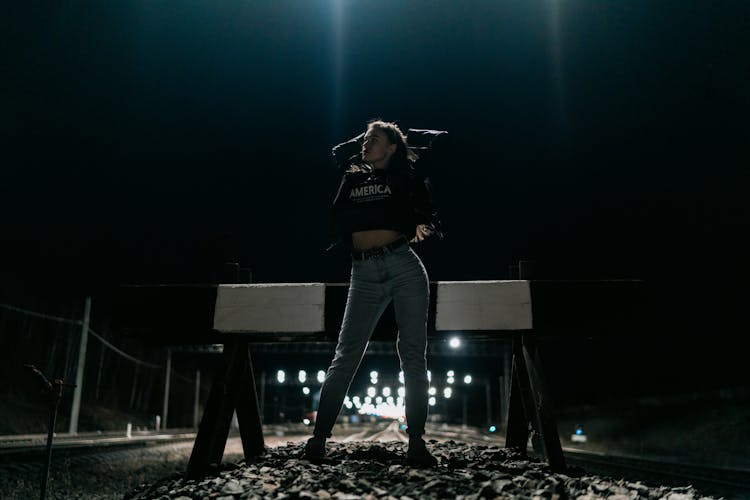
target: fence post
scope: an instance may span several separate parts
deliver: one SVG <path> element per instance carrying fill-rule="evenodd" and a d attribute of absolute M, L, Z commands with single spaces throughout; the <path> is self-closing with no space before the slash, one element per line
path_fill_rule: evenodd
<path fill-rule="evenodd" d="M 69 433 L 77 435 L 82 391 L 82 385 L 85 366 L 85 361 L 87 345 L 90 312 L 91 306 L 91 297 L 86 297 L 83 323 L 79 347 L 79 352 L 73 401 L 70 418 Z"/>
<path fill-rule="evenodd" d="M 200 370 L 196 370 L 195 381 L 195 393 L 194 402 L 193 425 L 193 429 L 198 429 L 200 418 L 199 406 L 200 396 Z"/>
<path fill-rule="evenodd" d="M 168 407 L 170 390 L 171 372 L 171 366 L 172 350 L 167 348 L 167 354 L 165 382 L 164 396 L 162 418 L 162 429 L 166 431 L 167 427 Z"/>

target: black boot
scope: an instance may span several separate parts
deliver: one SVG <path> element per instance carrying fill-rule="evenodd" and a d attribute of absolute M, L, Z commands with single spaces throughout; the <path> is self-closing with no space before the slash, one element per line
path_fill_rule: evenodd
<path fill-rule="evenodd" d="M 415 467 L 435 467 L 438 465 L 438 461 L 430 452 L 427 448 L 424 440 L 419 435 L 414 437 L 410 437 L 406 461 L 407 465 Z"/>
<path fill-rule="evenodd" d="M 304 458 L 312 461 L 316 460 L 320 460 L 324 458 L 326 453 L 325 447 L 326 441 L 326 437 L 314 436 L 308 440 L 305 446 L 304 453 Z"/>

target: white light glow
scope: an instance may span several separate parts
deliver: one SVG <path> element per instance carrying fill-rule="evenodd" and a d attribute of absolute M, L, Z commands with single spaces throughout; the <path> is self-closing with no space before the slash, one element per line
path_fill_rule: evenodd
<path fill-rule="evenodd" d="M 300 383 L 305 383 L 306 381 L 307 374 L 306 373 L 304 370 L 300 370 L 298 373 L 298 379 Z"/>
<path fill-rule="evenodd" d="M 455 375 L 455 374 L 454 370 L 449 370 L 447 373 L 447 377 L 454 377 Z"/>
<path fill-rule="evenodd" d="M 448 377 L 447 379 L 447 383 L 449 384 L 453 384 L 455 381 L 454 377 Z"/>
<path fill-rule="evenodd" d="M 368 387 L 367 392 L 368 396 L 371 397 L 371 398 L 376 396 L 376 392 L 377 392 L 375 387 Z"/>
<path fill-rule="evenodd" d="M 308 395 L 310 394 L 310 390 L 309 387 L 303 387 L 302 390 L 303 394 Z"/>
<path fill-rule="evenodd" d="M 370 373 L 370 377 L 373 378 L 377 379 L 378 377 L 378 372 L 376 371 L 371 371 Z"/>
<path fill-rule="evenodd" d="M 431 406 L 435 406 L 436 404 L 436 398 L 434 397 L 430 397 L 428 401 L 429 405 Z"/>
<path fill-rule="evenodd" d="M 319 383 L 323 383 L 325 379 L 326 374 L 325 371 L 321 370 L 320 369 L 317 373 L 317 380 Z"/>
<path fill-rule="evenodd" d="M 399 397 L 405 397 L 405 387 L 401 386 L 397 389 L 397 393 Z"/>
<path fill-rule="evenodd" d="M 384 387 L 382 390 L 382 392 L 383 396 L 387 397 L 391 395 L 391 389 L 388 387 Z"/>
<path fill-rule="evenodd" d="M 388 401 L 384 402 L 382 401 L 374 405 L 370 403 L 364 404 L 357 412 L 361 414 L 366 414 L 379 416 L 388 418 L 397 419 L 403 422 L 405 418 L 405 408 L 403 404 L 393 404 L 391 397 Z"/>
<path fill-rule="evenodd" d="M 450 398 L 452 395 L 452 389 L 450 388 L 445 388 L 443 392 L 443 396 L 446 398 Z"/>
<path fill-rule="evenodd" d="M 279 370 L 277 373 L 277 381 L 280 383 L 284 383 L 285 379 L 285 373 L 283 370 Z"/>
<path fill-rule="evenodd" d="M 470 375 L 466 375 L 464 378 L 464 383 L 466 384 L 470 384 L 472 381 L 472 376 Z"/>
<path fill-rule="evenodd" d="M 428 394 L 432 396 L 436 395 L 437 389 L 434 387 L 430 387 L 428 391 Z"/>
<path fill-rule="evenodd" d="M 404 373 L 403 371 L 399 371 L 398 380 L 399 378 L 399 383 L 404 384 Z"/>
<path fill-rule="evenodd" d="M 449 344 L 451 348 L 458 348 L 461 344 L 461 342 L 459 338 L 457 337 L 453 337 L 449 340 Z"/>

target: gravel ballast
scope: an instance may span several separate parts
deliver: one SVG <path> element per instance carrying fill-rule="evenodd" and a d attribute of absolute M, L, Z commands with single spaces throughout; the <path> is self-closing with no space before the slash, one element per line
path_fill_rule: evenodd
<path fill-rule="evenodd" d="M 437 442 L 431 439 L 428 446 L 441 463 L 437 468 L 421 469 L 407 467 L 404 462 L 407 445 L 401 441 L 382 442 L 360 441 L 327 443 L 328 454 L 323 461 L 315 463 L 302 459 L 303 441 L 266 449 L 267 453 L 252 463 L 226 464 L 212 475 L 200 480 L 186 480 L 176 474 L 151 484 L 144 484 L 124 496 L 126 500 L 158 499 L 163 500 L 216 499 L 221 500 L 244 499 L 388 499 L 453 498 L 467 500 L 477 500 L 481 498 L 584 500 L 605 499 L 616 500 L 651 499 L 679 500 L 706 499 L 715 497 L 703 496 L 692 486 L 671 487 L 646 485 L 640 482 L 589 475 L 581 469 L 572 468 L 568 474 L 553 473 L 544 462 L 495 445 L 467 444 L 453 441 Z"/>

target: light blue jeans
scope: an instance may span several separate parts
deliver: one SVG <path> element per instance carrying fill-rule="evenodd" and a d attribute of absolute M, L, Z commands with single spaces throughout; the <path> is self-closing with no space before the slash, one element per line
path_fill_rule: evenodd
<path fill-rule="evenodd" d="M 316 436 L 331 437 L 331 432 L 342 406 L 344 398 L 362 359 L 370 338 L 379 319 L 389 302 L 393 300 L 398 331 L 397 348 L 401 369 L 404 373 L 406 418 L 410 437 L 423 435 L 427 414 L 429 384 L 426 365 L 426 339 L 429 296 L 429 282 L 427 273 L 420 259 L 407 243 L 382 255 L 363 260 L 352 260 L 351 278 L 343 320 L 334 356 L 323 383 L 314 432 Z"/>

